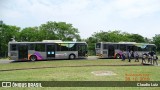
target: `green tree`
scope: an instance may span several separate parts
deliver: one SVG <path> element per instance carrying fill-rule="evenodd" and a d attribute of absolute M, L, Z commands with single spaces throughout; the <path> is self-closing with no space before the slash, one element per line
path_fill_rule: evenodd
<path fill-rule="evenodd" d="M 74 39 L 74 38 L 78 40 L 79 42 L 80 38 L 79 34 L 78 29 L 75 28 L 71 25 L 73 24 L 68 24 L 65 22 L 54 22 L 50 21 L 45 24 L 42 24 L 40 27 L 40 33 L 43 39 L 45 36 L 45 39 L 58 39 L 60 40 L 67 41 L 65 40 L 70 41 Z"/>
<path fill-rule="evenodd" d="M 123 32 L 116 30 L 114 31 L 109 31 L 107 32 L 101 31 L 93 34 L 92 37 L 96 38 L 98 41 L 107 42 L 116 42 L 125 41 L 129 41 L 129 40 L 128 36 L 131 35 L 125 32 Z"/>
<path fill-rule="evenodd" d="M 54 40 L 58 39 L 58 36 L 56 34 L 56 27 L 55 23 L 57 22 L 50 22 L 52 21 L 48 22 L 45 24 L 41 24 L 43 25 L 39 26 L 40 31 L 39 32 L 40 37 L 39 38 L 43 40 L 53 40 L 54 38 Z"/>
<path fill-rule="evenodd" d="M 91 55 L 95 55 L 95 44 L 97 41 L 97 39 L 93 37 L 90 37 L 85 40 L 87 42 L 88 46 L 88 54 Z"/>
<path fill-rule="evenodd" d="M 26 27 L 28 28 L 24 28 L 20 33 L 18 36 L 20 38 L 16 41 L 39 41 L 39 34 L 38 27 Z"/>
<path fill-rule="evenodd" d="M 146 37 L 144 39 L 146 44 L 147 43 L 153 43 L 152 39 L 150 39 Z"/>
<path fill-rule="evenodd" d="M 130 42 L 131 42 L 144 43 L 145 41 L 144 37 L 138 34 L 130 34 L 128 37 Z"/>
<path fill-rule="evenodd" d="M 0 56 L 7 56 L 8 46 L 8 42 L 12 40 L 13 39 L 17 39 L 18 37 L 17 36 L 20 30 L 20 28 L 15 26 L 8 25 L 4 24 L 1 24 L 0 27 Z"/>
<path fill-rule="evenodd" d="M 160 52 L 160 34 L 156 34 L 153 38 L 153 42 L 157 47 L 157 51 Z"/>

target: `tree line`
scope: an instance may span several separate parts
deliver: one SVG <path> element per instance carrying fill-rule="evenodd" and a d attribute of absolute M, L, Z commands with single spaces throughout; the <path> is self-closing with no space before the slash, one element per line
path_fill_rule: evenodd
<path fill-rule="evenodd" d="M 125 32 L 121 32 L 120 30 L 109 31 L 105 32 L 107 31 L 94 32 L 91 36 L 86 39 L 84 39 L 81 37 L 80 37 L 78 29 L 74 27 L 73 26 L 72 24 L 64 22 L 55 22 L 49 21 L 44 24 L 39 25 L 41 26 L 33 27 L 28 27 L 21 29 L 20 27 L 4 24 L 1 20 L 0 25 L 0 57 L 4 57 L 7 56 L 8 46 L 8 42 L 13 40 L 14 39 L 17 41 L 23 42 L 24 41 L 33 41 L 52 40 L 56 40 L 71 41 L 74 39 L 76 39 L 78 41 L 86 41 L 88 44 L 88 50 L 90 55 L 94 55 L 95 53 L 94 54 L 95 43 L 104 41 L 105 42 L 120 42 L 120 41 L 144 43 L 152 43 L 156 44 L 157 48 L 157 52 L 158 50 L 160 53 L 160 34 L 156 34 L 152 39 L 149 39 L 138 34 L 134 34 Z"/>

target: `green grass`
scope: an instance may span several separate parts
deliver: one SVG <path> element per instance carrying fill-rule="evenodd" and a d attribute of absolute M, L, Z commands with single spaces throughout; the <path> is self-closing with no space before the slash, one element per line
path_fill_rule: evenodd
<path fill-rule="evenodd" d="M 120 60 L 114 59 L 102 59 L 100 60 L 60 60 L 44 61 L 28 62 L 17 62 L 6 64 L 1 64 L 0 68 L 1 66 L 0 70 L 16 69 L 20 69 L 35 68 L 50 67 L 58 67 L 73 66 L 87 66 L 98 65 L 96 66 L 100 65 L 98 66 L 103 65 L 139 65 L 142 63 L 140 62 L 136 62 L 132 61 L 131 63 L 126 61 L 124 61 L 124 62 L 119 59 Z"/>
<path fill-rule="evenodd" d="M 134 66 L 137 65 L 141 65 L 141 60 L 140 62 L 136 62 L 132 61 L 131 63 L 127 61 L 123 61 L 115 59 L 103 59 L 99 60 L 65 60 L 47 61 L 27 62 L 21 62 L 5 64 L 0 64 L 0 81 L 125 81 L 126 74 L 149 74 L 149 77 L 150 81 L 160 81 L 160 75 L 159 70 L 160 72 L 160 67 L 158 66 Z M 62 88 L 58 87 L 53 89 L 56 90 L 61 90 L 63 89 L 72 90 L 76 89 L 81 90 L 95 90 L 99 89 L 104 90 L 110 89 L 109 90 L 119 90 L 125 89 L 134 90 L 139 89 L 143 90 L 150 89 L 156 90 L 160 89 L 160 88 L 149 88 L 129 87 L 122 88 L 114 87 L 108 87 L 98 88 L 86 87 L 88 88 L 80 87 L 82 88 L 74 87 L 68 87 Z M 96 76 L 90 72 L 97 71 L 103 71 L 103 70 L 107 71 L 111 71 L 117 74 L 118 75 L 110 76 Z M 24 90 L 29 89 L 33 90 L 37 88 L 23 88 Z M 38 88 L 39 89 L 44 89 L 49 90 L 54 88 Z M 121 65 L 135 65 L 133 66 L 119 66 Z M 2 71 L 4 70 L 11 70 L 9 71 Z M 18 88 L 12 88 L 16 90 Z M 10 89 L 12 89 L 11 88 L 7 88 Z"/>
<path fill-rule="evenodd" d="M 38 69 L 30 70 L 23 70 L 11 71 L 1 72 L 0 77 L 2 77 L 4 78 L 0 78 L 0 81 L 17 81 L 15 80 L 22 81 L 58 81 L 125 81 L 125 74 L 149 74 L 150 80 L 153 81 L 160 81 L 160 73 L 157 73 L 160 69 L 159 67 L 155 67 L 149 66 L 151 67 L 143 66 L 107 66 L 94 66 L 90 67 L 71 67 L 53 68 Z M 118 75 L 112 76 L 96 76 L 91 73 L 93 71 L 101 71 L 103 70 L 108 71 L 112 71 Z"/>

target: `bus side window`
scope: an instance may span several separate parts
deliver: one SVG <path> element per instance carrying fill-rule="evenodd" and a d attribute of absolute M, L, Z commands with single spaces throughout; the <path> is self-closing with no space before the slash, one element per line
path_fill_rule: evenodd
<path fill-rule="evenodd" d="M 117 49 L 118 49 L 118 45 L 117 44 L 113 44 L 114 48 Z"/>
<path fill-rule="evenodd" d="M 57 42 L 57 49 L 56 47 L 57 51 L 61 51 L 61 44 L 58 44 Z"/>
<path fill-rule="evenodd" d="M 61 51 L 68 51 L 68 44 L 64 43 L 62 44 L 61 45 Z"/>
<path fill-rule="evenodd" d="M 120 46 L 120 50 L 122 50 L 126 51 L 126 45 L 122 44 Z"/>
<path fill-rule="evenodd" d="M 76 51 L 76 44 L 74 43 L 70 43 L 69 46 L 69 51 Z"/>
<path fill-rule="evenodd" d="M 34 50 L 35 48 L 35 44 L 30 44 L 29 48 L 30 50 Z"/>
<path fill-rule="evenodd" d="M 45 44 L 36 44 L 35 50 L 38 51 L 44 52 L 45 50 Z"/>

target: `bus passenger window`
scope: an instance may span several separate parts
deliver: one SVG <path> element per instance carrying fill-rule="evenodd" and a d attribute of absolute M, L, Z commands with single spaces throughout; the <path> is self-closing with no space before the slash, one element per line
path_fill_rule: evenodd
<path fill-rule="evenodd" d="M 29 48 L 30 50 L 34 50 L 35 46 L 34 44 L 30 44 Z"/>
<path fill-rule="evenodd" d="M 35 50 L 38 51 L 44 52 L 45 50 L 45 44 L 36 44 Z"/>
<path fill-rule="evenodd" d="M 68 44 L 61 44 L 61 51 L 68 51 Z"/>

